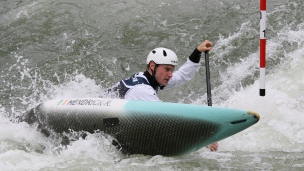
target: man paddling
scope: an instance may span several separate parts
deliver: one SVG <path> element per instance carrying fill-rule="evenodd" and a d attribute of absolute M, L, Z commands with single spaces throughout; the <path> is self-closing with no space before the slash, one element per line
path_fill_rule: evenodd
<path fill-rule="evenodd" d="M 110 90 L 116 93 L 120 98 L 125 99 L 132 100 L 155 101 L 161 101 L 157 95 L 158 92 L 162 90 L 172 88 L 181 85 L 186 82 L 193 78 L 200 65 L 201 52 L 210 51 L 213 45 L 209 40 L 205 40 L 194 50 L 187 60 L 177 71 L 173 72 L 178 63 L 178 59 L 176 54 L 172 50 L 165 48 L 157 48 L 152 50 L 149 54 L 146 61 L 147 67 L 145 72 L 140 72 L 135 74 L 131 77 L 120 81 Z M 206 147 L 213 151 L 217 151 L 218 147 L 218 143 L 214 143 Z"/>

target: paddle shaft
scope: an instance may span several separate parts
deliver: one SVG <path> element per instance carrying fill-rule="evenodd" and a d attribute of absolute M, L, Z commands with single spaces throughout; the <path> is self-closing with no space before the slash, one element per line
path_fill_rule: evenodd
<path fill-rule="evenodd" d="M 209 53 L 207 50 L 205 53 L 205 60 L 206 76 L 207 92 L 207 98 L 208 106 L 212 106 L 212 101 L 211 90 L 210 75 L 209 60 Z"/>

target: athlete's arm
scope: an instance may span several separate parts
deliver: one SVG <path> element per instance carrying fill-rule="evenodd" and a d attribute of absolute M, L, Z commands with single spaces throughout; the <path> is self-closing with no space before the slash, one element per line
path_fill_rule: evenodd
<path fill-rule="evenodd" d="M 165 88 L 166 89 L 178 86 L 188 81 L 194 77 L 195 73 L 198 69 L 200 65 L 199 63 L 201 54 L 201 52 L 196 48 L 186 61 L 178 70 L 174 72 L 172 77 Z"/>
<path fill-rule="evenodd" d="M 210 41 L 206 40 L 200 44 L 193 52 L 189 57 L 187 60 L 187 62 L 181 66 L 178 70 L 173 73 L 173 76 L 168 83 L 168 85 L 163 89 L 166 89 L 178 86 L 188 81 L 194 77 L 195 73 L 198 69 L 200 65 L 199 63 L 200 61 L 202 51 L 203 52 L 211 50 L 213 45 Z"/>

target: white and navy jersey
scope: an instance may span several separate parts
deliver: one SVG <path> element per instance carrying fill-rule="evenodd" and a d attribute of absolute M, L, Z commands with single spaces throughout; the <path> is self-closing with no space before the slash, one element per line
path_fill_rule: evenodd
<path fill-rule="evenodd" d="M 136 87 L 138 87 L 146 85 L 147 87 L 151 87 L 153 93 L 156 92 L 151 86 L 147 78 L 145 77 L 143 72 L 141 72 L 134 74 L 132 77 L 122 80 L 115 85 L 111 90 L 116 93 L 117 93 L 118 97 L 124 99 L 129 99 L 128 97 L 129 91 Z M 138 93 L 140 94 L 140 90 Z M 136 89 L 137 91 L 137 88 Z"/>
<path fill-rule="evenodd" d="M 132 77 L 123 80 L 117 83 L 112 89 L 112 91 L 116 92 L 119 97 L 124 99 L 133 100 L 154 101 L 161 101 L 157 95 L 157 91 L 161 91 L 158 86 L 156 89 L 153 88 L 144 73 L 142 72 L 134 74 Z M 173 73 L 172 77 L 169 81 L 167 85 L 164 89 L 167 89 L 175 87 L 180 85 L 188 81 L 192 78 L 193 78 L 200 65 L 199 63 L 193 62 L 189 59 L 187 59 L 187 62 L 181 66 L 178 70 Z"/>

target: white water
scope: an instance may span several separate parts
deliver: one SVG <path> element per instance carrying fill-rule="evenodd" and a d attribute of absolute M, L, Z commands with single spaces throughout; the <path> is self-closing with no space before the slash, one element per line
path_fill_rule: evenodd
<path fill-rule="evenodd" d="M 292 46 L 296 46 L 296 50 L 283 55 L 286 56 L 279 66 L 266 76 L 266 96 L 262 97 L 258 95 L 259 87 L 259 80 L 255 81 L 254 84 L 244 88 L 237 92 L 233 92 L 227 101 L 222 102 L 220 105 L 221 106 L 254 111 L 260 114 L 261 118 L 258 124 L 243 132 L 235 136 L 228 138 L 222 142 L 222 150 L 269 151 L 303 152 L 304 148 L 304 75 L 303 69 L 304 63 L 304 35 L 303 24 L 299 24 L 297 31 L 290 30 L 287 26 L 280 32 L 278 37 L 267 41 L 267 56 L 274 59 L 278 48 L 282 48 L 282 41 L 286 41 Z M 247 72 L 246 68 L 251 68 L 252 62 L 260 57 L 256 54 L 252 54 L 245 60 L 235 66 L 231 66 L 226 74 L 222 76 L 223 79 L 227 78 L 240 77 Z M 231 80 L 223 80 L 224 85 L 229 85 L 237 84 L 236 79 Z M 240 71 L 239 74 L 229 70 Z"/>
<path fill-rule="evenodd" d="M 219 155 L 224 158 L 229 157 L 229 154 L 222 154 L 223 151 L 249 151 L 253 152 L 262 151 L 271 151 L 302 152 L 304 148 L 304 126 L 303 122 L 304 118 L 304 85 L 304 74 L 302 67 L 304 64 L 304 53 L 303 40 L 298 38 L 304 33 L 304 30 L 294 31 L 285 30 L 281 37 L 268 41 L 269 52 L 271 57 L 271 47 L 277 47 L 277 39 L 283 39 L 287 40 L 291 43 L 296 42 L 297 50 L 287 53 L 285 59 L 280 66 L 266 76 L 266 96 L 261 98 L 258 94 L 259 86 L 259 80 L 255 81 L 252 85 L 245 87 L 238 91 L 230 92 L 229 99 L 213 106 L 218 106 L 241 109 L 250 110 L 260 113 L 261 119 L 257 124 L 242 132 L 236 135 L 219 142 L 220 146 L 219 153 L 210 153 L 205 149 L 201 149 L 197 154 L 202 155 L 208 158 L 215 158 Z M 86 169 L 89 167 L 93 170 L 100 170 L 99 163 L 108 168 L 124 167 L 127 166 L 132 168 L 138 165 L 155 166 L 161 163 L 174 163 L 183 159 L 175 158 L 169 158 L 158 156 L 151 158 L 142 157 L 140 158 L 134 157 L 130 159 L 123 159 L 119 152 L 112 148 L 108 140 L 103 135 L 97 134 L 90 135 L 86 140 L 79 140 L 73 143 L 65 149 L 61 147 L 55 147 L 50 140 L 46 138 L 34 129 L 25 123 L 14 124 L 4 117 L 6 114 L 4 108 L 1 108 L 0 136 L 0 168 L 7 170 L 35 170 L 53 168 Z M 65 97 L 98 97 L 99 93 L 103 89 L 92 80 L 80 74 L 79 74 L 67 83 L 60 84 L 60 86 L 54 86 L 46 93 L 49 97 L 40 97 L 44 100 L 48 98 Z M 240 70 L 244 72 L 244 68 L 250 68 L 251 63 L 245 60 L 241 63 L 230 67 L 225 74 L 234 74 L 228 70 Z M 236 80 L 226 79 L 232 76 L 223 75 L 223 83 L 221 87 L 214 88 L 223 90 L 235 83 Z M 252 54 L 247 58 L 256 58 L 258 54 Z M 242 75 L 234 75 L 234 77 L 242 77 Z M 168 168 L 172 168 L 171 164 Z M 114 164 L 119 161 L 119 164 Z"/>
<path fill-rule="evenodd" d="M 21 81 L 31 81 L 35 93 L 16 97 L 11 97 L 12 101 L 8 101 L 6 106 L 0 103 L 0 170 L 109 170 L 222 170 L 229 170 L 229 168 L 240 168 L 248 166 L 254 170 L 287 170 L 303 168 L 304 132 L 304 74 L 303 70 L 304 62 L 304 23 L 290 23 L 279 30 L 271 39 L 267 40 L 267 61 L 272 68 L 267 68 L 266 83 L 266 97 L 259 97 L 259 83 L 257 79 L 251 84 L 243 85 L 242 80 L 253 75 L 258 69 L 259 52 L 257 51 L 245 56 L 240 56 L 239 62 L 228 63 L 228 68 L 220 72 L 220 84 L 215 85 L 212 91 L 215 106 L 234 108 L 254 111 L 260 114 L 261 119 L 257 124 L 242 132 L 219 142 L 219 152 L 212 153 L 204 148 L 187 156 L 171 157 L 137 155 L 125 158 L 110 145 L 108 137 L 98 133 L 90 135 L 84 140 L 80 139 L 70 144 L 67 148 L 58 146 L 56 140 L 46 138 L 34 128 L 25 123 L 16 124 L 8 120 L 9 116 L 18 115 L 46 100 L 61 97 L 97 97 L 102 96 L 102 92 L 107 90 L 94 80 L 81 73 L 76 71 L 72 74 L 66 74 L 63 81 L 58 78 L 59 84 L 55 84 L 40 77 L 41 75 L 30 75 L 27 64 L 30 62 L 20 53 L 14 54 L 15 58 L 10 60 L 16 60 L 16 64 L 11 66 L 10 72 L 21 73 Z M 254 29 L 250 29 L 250 23 L 245 22 L 236 33 L 231 32 L 231 36 L 221 36 L 215 44 L 214 51 L 215 61 L 220 59 L 236 48 L 247 48 L 240 46 L 233 46 L 234 41 L 245 35 L 250 39 L 255 33 Z M 206 95 L 194 97 L 190 96 L 192 103 L 204 105 Z M 28 109 L 23 109 L 14 104 L 14 100 L 20 100 Z M 18 13 L 19 17 L 29 17 L 28 13 Z M 109 77 L 119 71 L 108 70 Z M 271 17 L 278 14 L 275 12 L 267 14 Z M 21 87 L 26 91 L 26 87 L 14 85 L 16 89 Z M 265 160 L 265 153 L 271 156 Z M 282 162 L 288 168 L 280 167 Z M 211 67 L 216 67 L 217 63 L 212 63 Z M 289 158 L 294 159 L 288 164 Z M 237 163 L 225 164 L 230 161 Z M 247 155 L 251 159 L 244 159 Z M 132 65 L 126 65 L 127 69 Z M 245 155 L 239 155 L 242 151 Z M 275 65 L 274 61 L 280 63 Z M 196 90 L 190 93 L 195 94 Z M 276 152 L 281 152 L 279 156 Z"/>

